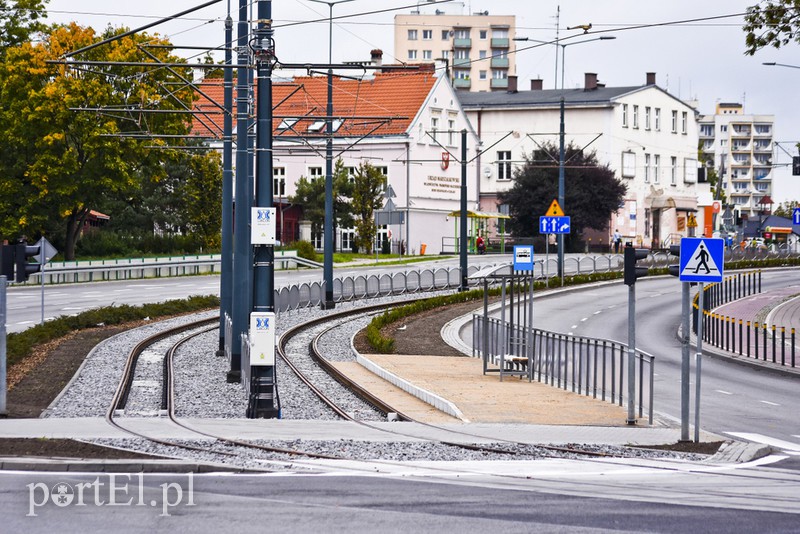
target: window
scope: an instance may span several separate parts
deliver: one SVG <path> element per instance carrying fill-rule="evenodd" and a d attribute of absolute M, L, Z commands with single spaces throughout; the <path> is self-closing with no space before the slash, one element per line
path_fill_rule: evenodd
<path fill-rule="evenodd" d="M 672 122 L 671 129 L 672 133 L 677 133 L 677 110 L 672 110 Z"/>
<path fill-rule="evenodd" d="M 681 133 L 683 134 L 687 134 L 688 116 L 688 112 L 683 111 L 685 112 L 682 112 L 681 123 Z"/>
<path fill-rule="evenodd" d="M 671 160 L 670 175 L 671 185 L 677 185 L 677 157 L 673 156 L 672 155 Z"/>
<path fill-rule="evenodd" d="M 654 113 L 654 127 L 655 131 L 660 131 L 661 129 L 661 109 L 659 108 L 655 108 Z"/>
<path fill-rule="evenodd" d="M 432 117 L 431 120 L 430 125 L 431 123 L 431 128 L 430 137 L 433 138 L 431 142 L 435 142 L 437 139 L 437 132 L 439 125 L 439 119 L 436 117 Z"/>
<path fill-rule="evenodd" d="M 308 168 L 309 180 L 311 180 L 312 181 L 323 177 L 324 176 L 322 167 L 310 167 Z"/>
<path fill-rule="evenodd" d="M 454 53 L 454 58 L 457 59 L 464 59 L 468 60 L 469 58 L 469 49 L 456 49 Z"/>
<path fill-rule="evenodd" d="M 456 143 L 455 140 L 456 133 L 455 128 L 455 120 L 449 118 L 448 123 L 448 146 L 455 146 Z"/>
<path fill-rule="evenodd" d="M 349 183 L 354 183 L 355 181 L 355 177 L 357 169 L 356 167 L 348 166 L 344 168 L 347 173 Z"/>
<path fill-rule="evenodd" d="M 281 167 L 273 167 L 273 196 L 285 196 L 285 168 Z"/>
<path fill-rule="evenodd" d="M 308 131 L 311 132 L 320 132 L 324 130 L 326 124 L 324 120 L 315 120 L 310 126 L 309 124 Z"/>
<path fill-rule="evenodd" d="M 650 131 L 651 127 L 651 109 L 648 105 L 646 108 L 645 106 L 645 129 Z"/>
<path fill-rule="evenodd" d="M 443 50 L 440 57 L 441 57 L 446 60 L 449 59 L 449 55 L 450 51 L 448 50 Z"/>
<path fill-rule="evenodd" d="M 721 133 L 725 132 L 726 133 L 728 129 L 727 126 L 728 125 L 721 125 L 720 127 L 720 131 Z"/>
<path fill-rule="evenodd" d="M 628 127 L 628 104 L 622 104 L 622 126 L 626 128 Z"/>
<path fill-rule="evenodd" d="M 507 75 L 508 75 L 507 71 L 503 70 L 493 70 L 492 73 L 492 78 L 495 79 L 507 79 Z"/>
<path fill-rule="evenodd" d="M 342 250 L 351 251 L 355 240 L 356 234 L 355 229 L 351 228 L 341 229 L 340 240 L 340 245 Z"/>
<path fill-rule="evenodd" d="M 711 124 L 702 124 L 704 125 L 700 125 L 700 135 L 704 136 L 713 137 L 714 133 L 714 126 Z"/>
<path fill-rule="evenodd" d="M 771 126 L 769 125 L 755 125 L 755 128 L 756 134 L 763 135 L 769 135 L 771 132 Z"/>
<path fill-rule="evenodd" d="M 497 180 L 509 180 L 512 178 L 511 157 L 511 151 L 497 151 L 497 158 L 498 171 Z"/>
<path fill-rule="evenodd" d="M 427 60 L 431 60 L 432 58 L 432 51 L 430 50 L 423 50 L 422 57 L 422 59 Z"/>
<path fill-rule="evenodd" d="M 660 156 L 661 155 L 658 154 L 654 155 L 654 168 L 653 179 L 654 183 L 659 183 L 660 179 Z"/>
<path fill-rule="evenodd" d="M 508 29 L 502 28 L 496 28 L 492 30 L 492 37 L 498 39 L 503 39 L 508 38 L 509 33 Z"/>
<path fill-rule="evenodd" d="M 633 115 L 632 119 L 633 123 L 632 127 L 636 129 L 637 128 L 639 127 L 638 120 L 638 114 L 639 106 L 637 105 L 633 105 Z"/>
<path fill-rule="evenodd" d="M 480 70 L 479 73 L 479 79 L 482 80 L 486 80 L 487 78 L 487 71 L 485 70 Z"/>
<path fill-rule="evenodd" d="M 487 52 L 486 50 L 483 50 L 479 51 L 479 58 L 482 59 L 486 59 L 487 57 Z"/>
<path fill-rule="evenodd" d="M 508 56 L 507 51 L 505 50 L 499 49 L 497 50 L 493 50 L 492 55 L 492 57 L 501 58 L 507 58 Z"/>
<path fill-rule="evenodd" d="M 415 50 L 408 50 L 408 58 L 409 60 L 413 60 L 417 59 L 417 51 Z"/>
<path fill-rule="evenodd" d="M 298 121 L 300 119 L 294 118 L 293 118 L 282 119 L 278 127 L 278 130 L 288 130 L 292 128 Z"/>
<path fill-rule="evenodd" d="M 479 39 L 482 40 L 486 40 L 487 38 L 488 33 L 487 30 L 479 30 Z"/>
<path fill-rule="evenodd" d="M 470 30 L 468 29 L 459 29 L 455 31 L 455 38 L 458 39 L 469 39 L 470 37 Z"/>
<path fill-rule="evenodd" d="M 651 155 L 646 153 L 645 156 L 644 180 L 645 184 L 650 182 L 651 172 Z"/>
<path fill-rule="evenodd" d="M 444 40 L 449 40 L 450 38 L 450 30 L 442 30 L 441 33 L 441 39 Z"/>
<path fill-rule="evenodd" d="M 432 40 L 432 38 L 433 30 L 422 30 L 422 39 L 425 40 Z"/>
<path fill-rule="evenodd" d="M 454 71 L 454 77 L 457 79 L 462 79 L 467 80 L 471 77 L 469 76 L 470 72 L 469 70 L 464 70 L 458 69 Z"/>
<path fill-rule="evenodd" d="M 407 33 L 408 37 L 408 40 L 417 40 L 417 38 L 418 34 L 416 29 L 409 29 Z"/>
<path fill-rule="evenodd" d="M 636 174 L 636 157 L 634 152 L 630 151 L 622 152 L 622 177 L 627 178 L 634 178 Z"/>

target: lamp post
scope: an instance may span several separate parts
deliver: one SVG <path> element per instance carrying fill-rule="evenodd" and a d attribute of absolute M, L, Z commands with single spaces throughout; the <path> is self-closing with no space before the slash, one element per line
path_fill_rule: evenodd
<path fill-rule="evenodd" d="M 800 66 L 794 65 L 785 64 L 773 62 L 763 62 L 762 65 L 769 66 L 778 66 L 782 67 L 800 69 Z"/>
<path fill-rule="evenodd" d="M 559 143 L 559 163 L 558 186 L 558 202 L 562 209 L 566 211 L 565 202 L 565 102 L 564 93 L 565 49 L 569 46 L 601 40 L 612 40 L 617 38 L 613 36 L 601 36 L 591 39 L 564 44 L 557 41 L 553 42 L 542 41 L 526 38 L 515 38 L 515 40 L 522 41 L 532 41 L 547 44 L 552 44 L 561 47 L 561 81 Z M 561 278 L 563 286 L 564 268 L 564 234 L 558 234 L 558 249 L 557 253 L 558 275 Z"/>
<path fill-rule="evenodd" d="M 326 127 L 327 136 L 326 147 L 325 205 L 324 232 L 324 247 L 323 270 L 324 296 L 319 304 L 322 309 L 334 309 L 333 290 L 333 182 L 332 142 L 333 126 L 332 122 L 333 106 L 333 92 L 332 88 L 333 80 L 332 68 L 329 67 L 327 73 L 327 98 Z M 332 66 L 332 31 L 333 9 L 335 5 L 355 0 L 348 0 L 328 1 L 322 0 L 310 0 L 313 2 L 325 4 L 329 6 L 329 54 L 328 63 Z"/>

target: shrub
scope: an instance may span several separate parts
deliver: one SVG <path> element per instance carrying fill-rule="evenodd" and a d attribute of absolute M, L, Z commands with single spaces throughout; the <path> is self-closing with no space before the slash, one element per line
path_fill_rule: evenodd
<path fill-rule="evenodd" d="M 319 261 L 318 256 L 312 244 L 308 241 L 302 240 L 294 242 L 293 246 L 296 250 L 299 257 L 313 261 Z"/>

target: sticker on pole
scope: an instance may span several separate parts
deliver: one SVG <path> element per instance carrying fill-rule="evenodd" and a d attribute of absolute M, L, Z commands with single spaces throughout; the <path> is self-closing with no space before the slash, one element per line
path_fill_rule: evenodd
<path fill-rule="evenodd" d="M 521 271 L 533 271 L 533 245 L 515 245 L 514 248 L 513 270 L 516 272 Z"/>
<path fill-rule="evenodd" d="M 682 238 L 680 246 L 680 265 L 679 278 L 681 282 L 721 282 L 723 278 L 724 264 L 724 240 L 720 238 Z"/>

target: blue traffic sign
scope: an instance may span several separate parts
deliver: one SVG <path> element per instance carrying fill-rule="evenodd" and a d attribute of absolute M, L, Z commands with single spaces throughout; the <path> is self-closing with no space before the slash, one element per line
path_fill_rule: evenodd
<path fill-rule="evenodd" d="M 793 211 L 793 224 L 796 225 L 800 225 L 800 207 L 796 207 Z"/>
<path fill-rule="evenodd" d="M 570 216 L 540 216 L 539 231 L 542 234 L 570 234 Z"/>
<path fill-rule="evenodd" d="M 533 245 L 514 245 L 513 271 L 533 271 Z"/>
<path fill-rule="evenodd" d="M 682 238 L 680 245 L 680 261 L 679 278 L 681 282 L 721 282 L 723 278 L 724 264 L 724 239 L 718 238 Z"/>

